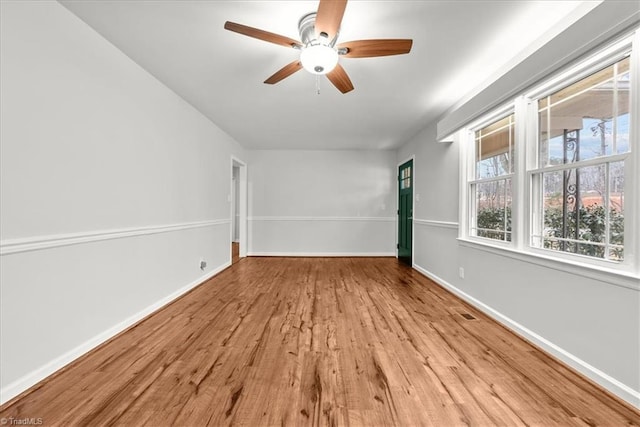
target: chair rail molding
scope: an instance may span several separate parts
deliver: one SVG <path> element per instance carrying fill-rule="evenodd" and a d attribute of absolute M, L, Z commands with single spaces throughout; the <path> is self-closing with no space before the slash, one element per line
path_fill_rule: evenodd
<path fill-rule="evenodd" d="M 455 229 L 457 230 L 459 226 L 459 222 L 440 221 L 436 220 L 418 219 L 413 219 L 414 224 L 423 225 L 427 226 L 443 228 Z"/>
<path fill-rule="evenodd" d="M 325 216 L 321 217 L 301 216 L 255 216 L 249 218 L 249 221 L 259 222 L 274 221 L 347 221 L 380 222 L 393 222 L 397 219 L 394 217 L 343 217 Z"/>
<path fill-rule="evenodd" d="M 140 236 L 172 232 L 180 231 L 184 230 L 222 225 L 231 224 L 231 219 L 219 219 L 215 220 L 210 220 L 179 223 L 155 226 L 137 227 L 106 230 L 100 230 L 74 233 L 47 235 L 23 238 L 11 239 L 7 239 L 0 241 L 0 256 L 9 255 L 19 253 L 87 243 Z"/>

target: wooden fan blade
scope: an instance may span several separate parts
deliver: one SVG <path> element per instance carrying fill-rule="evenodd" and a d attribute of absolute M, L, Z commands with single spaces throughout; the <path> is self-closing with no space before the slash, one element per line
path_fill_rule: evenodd
<path fill-rule="evenodd" d="M 247 26 L 233 22 L 227 21 L 224 26 L 225 29 L 241 34 L 261 40 L 280 45 L 288 47 L 303 46 L 300 42 L 284 36 Z"/>
<path fill-rule="evenodd" d="M 323 32 L 327 34 L 329 40 L 333 40 L 339 30 L 346 6 L 348 0 L 320 0 L 320 1 L 315 21 L 315 27 L 316 35 L 319 36 Z"/>
<path fill-rule="evenodd" d="M 266 84 L 273 84 L 277 83 L 285 78 L 302 69 L 302 65 L 300 61 L 296 60 L 289 64 L 288 64 L 268 78 L 268 79 L 263 82 Z"/>
<path fill-rule="evenodd" d="M 326 76 L 338 90 L 344 94 L 354 89 L 353 85 L 351 81 L 343 67 L 338 63 L 335 68 L 330 72 Z"/>
<path fill-rule="evenodd" d="M 405 54 L 410 52 L 412 45 L 412 39 L 371 39 L 369 40 L 361 40 L 346 42 L 337 46 L 338 49 L 345 48 L 347 49 L 347 53 L 341 56 L 352 58 L 359 58 L 374 57 L 394 55 Z"/>

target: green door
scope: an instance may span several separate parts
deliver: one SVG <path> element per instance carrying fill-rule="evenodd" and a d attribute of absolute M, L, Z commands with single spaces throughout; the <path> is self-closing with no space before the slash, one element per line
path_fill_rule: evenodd
<path fill-rule="evenodd" d="M 413 188 L 413 159 L 399 166 L 398 182 L 399 188 L 398 215 L 398 259 L 407 264 L 412 266 L 412 211 L 413 207 L 412 202 Z"/>

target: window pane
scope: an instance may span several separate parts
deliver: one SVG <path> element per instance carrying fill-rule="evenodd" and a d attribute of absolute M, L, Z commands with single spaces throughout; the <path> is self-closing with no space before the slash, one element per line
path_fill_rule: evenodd
<path fill-rule="evenodd" d="M 508 173 L 508 154 L 501 154 L 478 162 L 476 167 L 477 169 L 477 179 L 486 178 L 497 177 Z"/>
<path fill-rule="evenodd" d="M 514 115 L 512 114 L 489 125 L 475 132 L 476 158 L 476 178 L 480 179 L 499 176 L 512 173 L 513 169 L 512 165 L 514 142 Z"/>
<path fill-rule="evenodd" d="M 538 101 L 539 113 L 539 145 L 541 166 L 565 164 L 629 151 L 629 112 L 630 108 L 629 97 L 630 90 L 629 67 L 629 57 L 565 88 Z"/>
<path fill-rule="evenodd" d="M 507 241 L 511 241 L 511 179 L 497 181 L 476 183 L 475 188 L 476 194 L 476 205 L 475 226 L 476 236 Z"/>
<path fill-rule="evenodd" d="M 610 241 L 609 258 L 613 260 L 620 261 L 624 258 L 624 169 L 624 162 L 616 162 L 609 165 L 609 183 L 610 187 L 609 192 L 609 208 L 610 212 L 609 227 Z"/>
<path fill-rule="evenodd" d="M 623 256 L 624 220 L 623 211 L 624 162 L 617 162 L 609 164 L 563 170 L 543 174 L 543 213 L 544 221 L 543 244 L 545 248 L 601 258 L 621 260 Z"/>

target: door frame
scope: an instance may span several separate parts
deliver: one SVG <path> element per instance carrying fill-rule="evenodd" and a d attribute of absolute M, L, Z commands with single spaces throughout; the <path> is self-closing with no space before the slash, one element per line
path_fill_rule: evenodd
<path fill-rule="evenodd" d="M 233 175 L 233 167 L 239 167 L 238 185 L 239 189 L 237 196 L 239 200 L 239 257 L 242 258 L 247 256 L 248 233 L 247 218 L 248 203 L 247 202 L 248 189 L 247 172 L 247 164 L 238 158 L 232 155 L 230 162 L 230 191 L 228 200 L 230 212 L 229 241 L 233 242 L 233 223 L 234 207 L 232 194 L 234 190 Z M 229 245 L 230 260 L 232 256 L 231 242 Z"/>
<path fill-rule="evenodd" d="M 412 202 L 412 208 L 411 247 L 411 263 L 412 269 L 415 265 L 415 227 L 413 226 L 415 223 L 415 205 L 416 201 L 415 197 L 416 169 L 416 156 L 414 154 L 397 163 L 395 170 L 396 208 L 396 224 L 395 228 L 396 234 L 396 258 L 398 259 L 399 251 L 398 247 L 399 239 L 399 216 L 398 212 L 400 207 L 399 178 L 399 170 L 402 165 L 412 160 L 412 184 L 411 188 Z"/>

